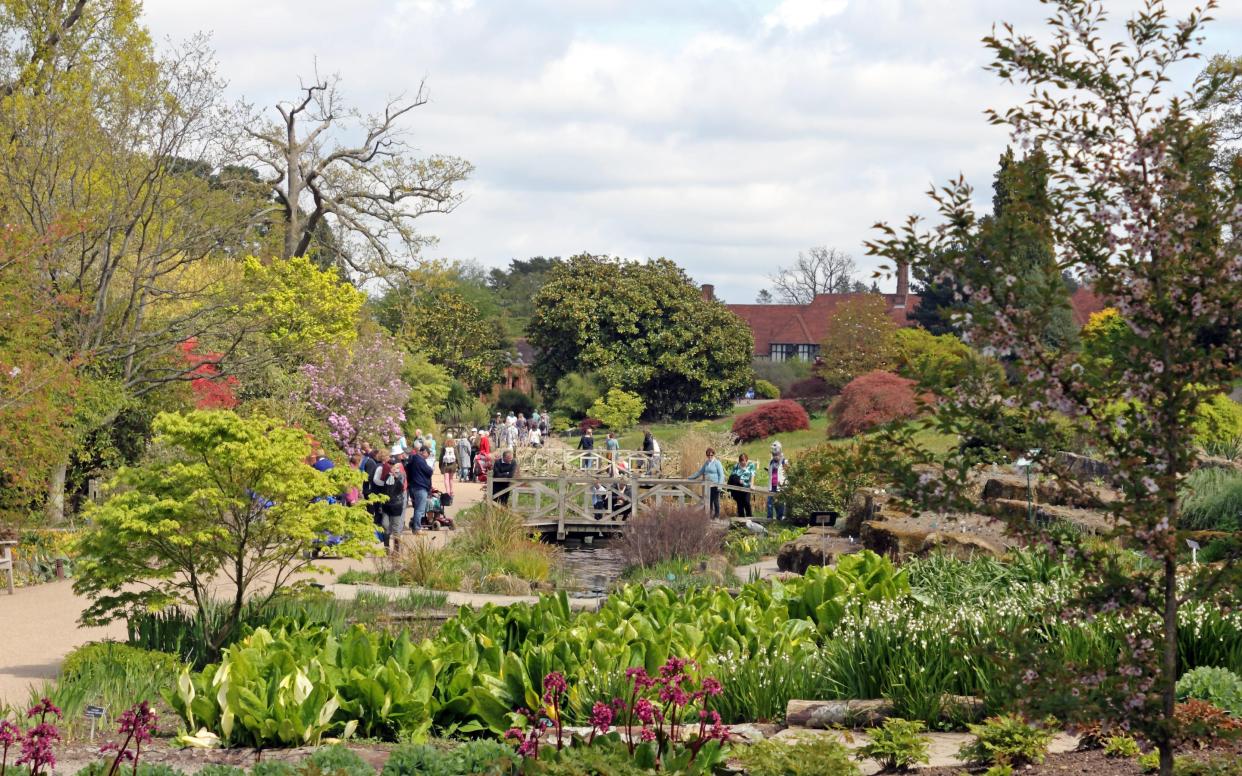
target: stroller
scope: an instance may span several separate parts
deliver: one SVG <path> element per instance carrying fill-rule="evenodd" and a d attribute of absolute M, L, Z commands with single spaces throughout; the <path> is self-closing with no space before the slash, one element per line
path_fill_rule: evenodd
<path fill-rule="evenodd" d="M 487 476 L 492 464 L 491 457 L 481 452 L 475 456 L 474 467 L 474 475 L 476 482 L 483 483 L 487 483 Z"/>
<path fill-rule="evenodd" d="M 452 498 L 449 494 L 443 494 L 438 490 L 432 489 L 429 494 L 427 511 L 425 517 L 426 523 L 424 527 L 430 530 L 438 530 L 441 526 L 451 530 L 455 528 L 454 521 L 446 515 L 445 508 L 451 504 Z"/>

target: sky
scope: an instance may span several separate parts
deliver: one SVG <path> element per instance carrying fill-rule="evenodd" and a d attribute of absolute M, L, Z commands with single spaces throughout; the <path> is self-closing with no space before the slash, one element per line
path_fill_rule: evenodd
<path fill-rule="evenodd" d="M 862 248 L 876 221 L 900 222 L 909 213 L 928 214 L 927 188 L 963 173 L 985 202 L 993 170 L 1009 136 L 983 119 L 984 108 L 1014 105 L 1025 94 L 982 70 L 990 59 L 980 41 L 999 20 L 1038 33 L 1048 9 L 1033 0 L 311 0 L 145 0 L 145 21 L 160 42 L 209 31 L 230 96 L 264 106 L 295 97 L 300 76 L 339 73 L 344 97 L 363 113 L 380 108 L 389 97 L 414 94 L 422 82 L 431 100 L 411 114 L 408 136 L 420 153 L 458 155 L 475 165 L 459 209 L 420 218 L 423 231 L 439 238 L 423 257 L 476 261 L 486 267 L 505 266 L 512 258 L 604 254 L 628 258 L 669 257 L 728 302 L 752 302 L 771 274 L 811 246 L 828 245 L 853 254 L 867 280 L 878 264 Z M 1207 31 L 1204 53 L 1242 52 L 1242 0 L 1225 0 Z M 1138 0 L 1104 0 L 1122 18 Z M 1184 11 L 1191 0 L 1169 0 L 1170 11 Z"/>

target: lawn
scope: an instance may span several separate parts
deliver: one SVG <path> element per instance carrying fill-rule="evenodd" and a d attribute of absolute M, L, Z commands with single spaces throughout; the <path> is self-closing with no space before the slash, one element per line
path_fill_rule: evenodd
<path fill-rule="evenodd" d="M 729 415 L 714 419 L 701 421 L 645 424 L 639 428 L 621 435 L 620 440 L 622 449 L 633 450 L 641 449 L 644 430 L 649 429 L 663 447 L 670 447 L 688 431 L 695 429 L 710 431 L 729 431 L 736 417 L 753 409 L 754 405 L 737 405 Z M 850 439 L 830 439 L 827 434 L 828 420 L 826 413 L 812 416 L 809 429 L 781 434 L 743 444 L 742 449 L 751 459 L 761 462 L 766 461 L 770 454 L 770 444 L 779 439 L 787 456 L 795 455 L 799 452 L 823 443 L 844 444 Z M 951 448 L 955 442 L 954 437 L 936 432 L 921 421 L 915 421 L 920 427 L 916 434 L 916 439 L 934 452 L 941 453 Z"/>

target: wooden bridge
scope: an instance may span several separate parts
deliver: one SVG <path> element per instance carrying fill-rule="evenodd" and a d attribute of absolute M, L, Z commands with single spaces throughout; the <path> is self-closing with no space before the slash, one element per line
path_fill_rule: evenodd
<path fill-rule="evenodd" d="M 603 474 L 611 474 L 614 469 L 626 471 L 649 477 L 659 477 L 666 473 L 679 474 L 681 470 L 681 457 L 678 451 L 655 453 L 631 450 L 609 451 L 602 449 L 603 439 L 597 441 L 601 448 L 593 450 L 581 450 L 550 446 L 542 448 L 523 447 L 517 450 L 516 458 L 521 474 L 542 477 L 556 477 L 563 473 L 588 476 L 597 471 Z"/>
<path fill-rule="evenodd" d="M 488 478 L 486 492 L 488 500 L 503 503 L 523 517 L 527 528 L 563 539 L 573 533 L 622 532 L 631 518 L 641 512 L 668 504 L 699 507 L 706 511 L 710 509 L 709 488 L 712 484 L 697 480 L 644 477 L 595 477 L 564 473 L 554 477 L 523 475 L 512 479 Z M 732 492 L 746 492 L 752 494 L 752 501 L 761 512 L 769 491 L 720 484 L 722 506 Z"/>

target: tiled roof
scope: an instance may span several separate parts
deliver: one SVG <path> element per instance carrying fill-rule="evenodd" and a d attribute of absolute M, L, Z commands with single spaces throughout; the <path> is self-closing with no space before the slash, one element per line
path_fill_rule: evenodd
<path fill-rule="evenodd" d="M 1107 304 L 1090 288 L 1086 286 L 1081 286 L 1070 296 L 1070 302 L 1072 309 L 1074 322 L 1080 328 L 1086 324 L 1092 314 L 1106 308 Z"/>
<path fill-rule="evenodd" d="M 768 356 L 771 343 L 792 344 L 818 344 L 826 337 L 829 319 L 838 304 L 860 294 L 819 294 L 807 305 L 788 304 L 731 304 L 727 307 L 750 325 L 755 341 L 755 355 Z M 895 294 L 882 294 L 889 306 L 889 313 L 898 324 L 903 326 L 907 324 L 907 313 L 915 308 L 919 301 L 919 295 L 908 294 L 905 308 L 894 306 L 899 297 Z"/>

